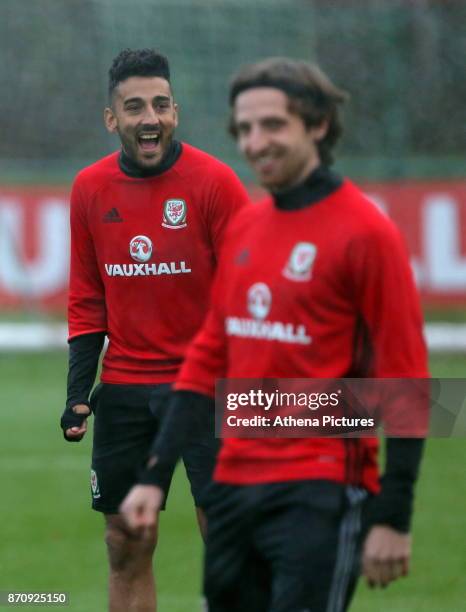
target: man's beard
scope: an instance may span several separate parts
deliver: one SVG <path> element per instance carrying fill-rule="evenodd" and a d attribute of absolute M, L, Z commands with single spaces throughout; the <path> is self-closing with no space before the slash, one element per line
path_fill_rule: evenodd
<path fill-rule="evenodd" d="M 149 159 L 145 162 L 141 162 L 140 155 L 140 151 L 138 141 L 138 134 L 131 138 L 129 138 L 120 133 L 119 134 L 123 151 L 128 160 L 137 168 L 141 170 L 147 170 L 156 169 L 164 160 L 170 148 L 173 141 L 173 134 L 166 140 L 164 140 L 163 133 L 160 129 L 158 132 L 160 135 L 159 145 L 161 153 L 160 157 L 153 161 Z"/>

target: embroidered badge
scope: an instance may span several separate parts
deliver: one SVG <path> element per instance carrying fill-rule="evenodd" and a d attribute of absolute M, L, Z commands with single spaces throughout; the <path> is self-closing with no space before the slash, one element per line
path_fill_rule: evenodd
<path fill-rule="evenodd" d="M 96 472 L 92 469 L 91 468 L 90 478 L 92 494 L 93 498 L 96 499 L 100 498 L 101 496 Z"/>
<path fill-rule="evenodd" d="M 186 218 L 187 216 L 187 207 L 186 202 L 182 199 L 170 199 L 165 201 L 163 208 L 163 215 L 162 226 L 171 229 L 180 229 L 187 226 Z"/>
<path fill-rule="evenodd" d="M 316 257 L 317 252 L 317 248 L 314 244 L 306 242 L 298 242 L 293 248 L 287 263 L 282 273 L 287 279 L 300 282 L 311 280 L 312 267 Z"/>

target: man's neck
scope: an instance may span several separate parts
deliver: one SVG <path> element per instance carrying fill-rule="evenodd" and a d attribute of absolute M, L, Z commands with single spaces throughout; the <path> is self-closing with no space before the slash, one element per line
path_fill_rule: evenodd
<path fill-rule="evenodd" d="M 342 183 L 342 178 L 331 170 L 326 166 L 321 165 L 316 168 L 299 184 L 286 190 L 272 194 L 276 208 L 287 210 L 297 210 L 313 204 L 323 199 L 338 189 Z"/>
<path fill-rule="evenodd" d="M 122 148 L 118 159 L 119 167 L 124 174 L 133 178 L 145 178 L 157 176 L 167 171 L 173 166 L 180 156 L 182 151 L 182 146 L 180 142 L 173 139 L 165 154 L 158 165 L 152 168 L 143 168 L 132 160 Z"/>

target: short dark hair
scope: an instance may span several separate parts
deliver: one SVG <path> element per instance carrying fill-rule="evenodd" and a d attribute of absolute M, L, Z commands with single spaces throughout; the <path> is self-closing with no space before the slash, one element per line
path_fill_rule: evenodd
<path fill-rule="evenodd" d="M 127 48 L 120 52 L 113 60 L 109 73 L 109 82 L 108 91 L 110 100 L 115 89 L 119 83 L 133 76 L 152 77 L 160 77 L 166 80 L 170 83 L 170 71 L 168 59 L 163 55 L 153 49 L 148 48 L 135 50 Z"/>
<path fill-rule="evenodd" d="M 289 97 L 289 111 L 298 114 L 302 119 L 307 128 L 321 125 L 324 120 L 328 120 L 328 129 L 326 135 L 317 144 L 320 159 L 323 164 L 328 166 L 333 163 L 332 150 L 342 133 L 343 129 L 339 108 L 349 97 L 347 93 L 336 87 L 317 65 L 302 61 L 279 57 L 266 59 L 243 67 L 234 76 L 230 84 L 230 93 L 229 98 L 231 109 L 229 131 L 236 139 L 237 135 L 233 111 L 233 106 L 238 95 L 248 89 L 259 87 L 273 87 L 281 90 Z"/>

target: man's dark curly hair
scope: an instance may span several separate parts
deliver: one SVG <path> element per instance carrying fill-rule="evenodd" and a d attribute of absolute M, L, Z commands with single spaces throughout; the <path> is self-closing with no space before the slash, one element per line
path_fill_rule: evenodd
<path fill-rule="evenodd" d="M 109 87 L 108 91 L 110 100 L 115 89 L 119 83 L 133 76 L 152 77 L 160 77 L 170 82 L 170 71 L 168 59 L 163 55 L 154 50 L 149 48 L 134 50 L 127 48 L 120 52 L 113 60 L 109 73 Z"/>
<path fill-rule="evenodd" d="M 325 74 L 314 64 L 287 58 L 277 57 L 264 60 L 243 67 L 233 78 L 230 84 L 230 101 L 231 111 L 229 130 L 233 137 L 237 137 L 234 113 L 234 104 L 238 95 L 248 89 L 260 87 L 270 87 L 280 89 L 287 95 L 289 102 L 289 111 L 300 116 L 307 128 L 321 125 L 323 121 L 328 121 L 328 129 L 326 135 L 318 142 L 317 146 L 322 164 L 329 166 L 333 163 L 333 149 L 343 131 L 339 107 L 348 99 L 348 94 L 335 86 Z"/>

